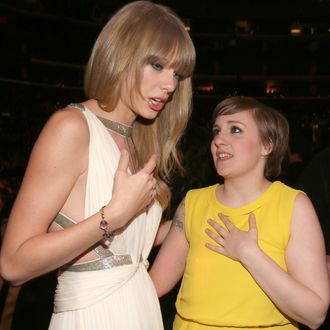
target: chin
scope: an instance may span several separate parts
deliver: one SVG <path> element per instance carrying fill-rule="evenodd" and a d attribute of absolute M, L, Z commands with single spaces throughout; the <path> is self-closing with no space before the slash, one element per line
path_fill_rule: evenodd
<path fill-rule="evenodd" d="M 154 110 L 151 114 L 150 112 L 146 117 L 145 115 L 145 119 L 155 120 L 153 119 L 155 119 L 160 115 L 161 111 L 155 112 Z"/>
<path fill-rule="evenodd" d="M 139 115 L 139 117 L 138 117 L 140 122 L 144 122 L 147 123 L 152 122 L 157 118 L 157 114 L 152 116 L 150 115 Z"/>
<path fill-rule="evenodd" d="M 228 176 L 230 174 L 227 172 L 223 170 L 225 169 L 221 168 L 216 168 L 217 175 L 218 175 L 224 178 Z"/>

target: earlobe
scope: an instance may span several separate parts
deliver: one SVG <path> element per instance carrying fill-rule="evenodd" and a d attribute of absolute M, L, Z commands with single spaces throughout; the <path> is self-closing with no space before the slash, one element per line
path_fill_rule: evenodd
<path fill-rule="evenodd" d="M 273 143 L 271 142 L 270 142 L 266 144 L 265 143 L 262 149 L 262 151 L 261 155 L 264 156 L 268 156 L 272 151 L 273 147 Z"/>

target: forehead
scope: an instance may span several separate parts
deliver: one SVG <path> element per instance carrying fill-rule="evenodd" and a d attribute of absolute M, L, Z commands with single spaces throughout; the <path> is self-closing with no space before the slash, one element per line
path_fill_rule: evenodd
<path fill-rule="evenodd" d="M 224 114 L 220 115 L 216 118 L 215 123 L 217 125 L 221 125 L 226 123 L 230 123 L 234 122 L 241 123 L 247 126 L 257 126 L 254 118 L 251 111 L 247 110 L 239 112 L 230 114 Z"/>

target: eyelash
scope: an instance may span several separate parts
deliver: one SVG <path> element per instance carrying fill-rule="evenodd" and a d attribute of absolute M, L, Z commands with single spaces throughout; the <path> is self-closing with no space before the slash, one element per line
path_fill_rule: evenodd
<path fill-rule="evenodd" d="M 155 70 L 159 71 L 163 69 L 165 67 L 162 64 L 158 63 L 151 63 L 151 65 Z M 179 81 L 183 79 L 183 76 L 176 72 L 174 72 L 174 76 L 177 81 Z"/>
<path fill-rule="evenodd" d="M 214 137 L 219 134 L 220 130 L 221 129 L 215 128 L 213 128 L 212 131 L 212 136 Z"/>
<path fill-rule="evenodd" d="M 180 81 L 183 79 L 183 76 L 176 72 L 174 72 L 174 75 L 177 80 Z"/>
<path fill-rule="evenodd" d="M 232 134 L 233 133 L 241 133 L 242 132 L 242 128 L 241 130 L 240 128 L 236 126 L 232 126 L 230 130 Z"/>
<path fill-rule="evenodd" d="M 230 132 L 231 134 L 235 134 L 242 133 L 242 129 L 236 126 L 232 126 L 231 128 L 230 126 Z M 213 137 L 217 136 L 220 132 L 221 131 L 220 128 L 213 128 L 212 131 L 212 135 Z"/>
<path fill-rule="evenodd" d="M 159 71 L 163 69 L 163 65 L 162 65 L 159 63 L 151 63 L 151 64 L 154 69 Z"/>

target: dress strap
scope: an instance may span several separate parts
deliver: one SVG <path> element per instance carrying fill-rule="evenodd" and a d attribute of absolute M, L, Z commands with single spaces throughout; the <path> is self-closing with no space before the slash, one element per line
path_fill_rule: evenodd
<path fill-rule="evenodd" d="M 71 103 L 66 106 L 68 107 L 72 107 L 77 109 L 81 111 L 85 111 L 85 106 L 81 103 Z"/>

